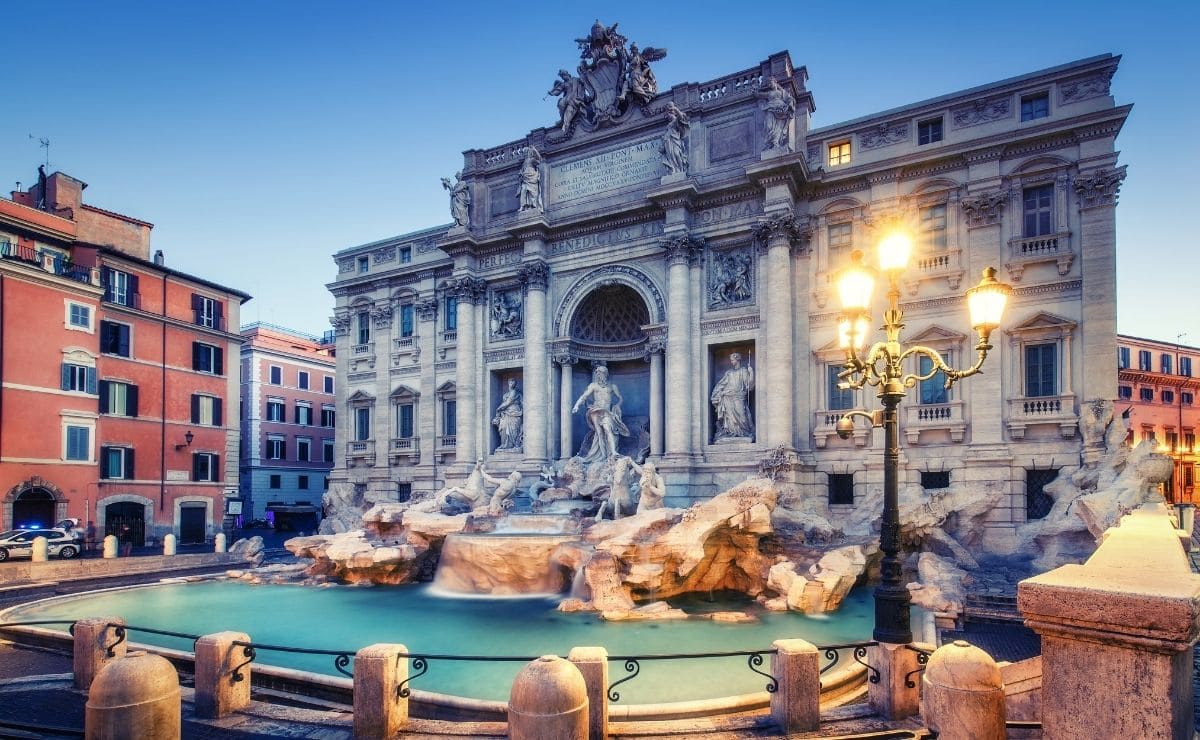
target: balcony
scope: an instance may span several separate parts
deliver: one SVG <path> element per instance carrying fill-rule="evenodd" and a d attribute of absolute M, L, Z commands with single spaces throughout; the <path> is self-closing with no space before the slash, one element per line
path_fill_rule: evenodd
<path fill-rule="evenodd" d="M 919 445 L 922 432 L 947 432 L 954 443 L 962 442 L 965 437 L 966 423 L 964 417 L 964 401 L 952 401 L 938 404 L 908 404 L 904 406 L 905 419 L 902 427 L 909 445 Z"/>
<path fill-rule="evenodd" d="M 443 343 L 449 345 L 457 343 L 457 329 L 449 329 L 443 331 L 442 336 Z"/>
<path fill-rule="evenodd" d="M 813 434 L 816 447 L 820 449 L 825 448 L 830 440 L 840 441 L 836 432 L 836 424 L 843 414 L 853 409 L 844 410 L 822 410 L 814 412 Z M 865 447 L 870 437 L 871 429 L 859 423 L 855 428 L 850 438 L 856 447 Z"/>
<path fill-rule="evenodd" d="M 420 459 L 419 437 L 407 437 L 405 438 L 394 438 L 390 440 L 389 451 L 389 461 L 393 464 L 400 462 L 410 462 L 415 465 Z"/>
<path fill-rule="evenodd" d="M 374 353 L 374 342 L 368 342 L 361 344 L 356 344 L 351 347 L 351 354 L 355 357 L 359 357 L 372 356 Z"/>
<path fill-rule="evenodd" d="M 226 319 L 223 315 L 219 316 L 215 315 L 206 315 L 199 311 L 194 311 L 193 323 L 198 326 L 225 332 L 228 329 Z"/>
<path fill-rule="evenodd" d="M 1031 264 L 1046 263 L 1055 263 L 1060 276 L 1067 276 L 1075 256 L 1070 244 L 1070 231 L 1053 234 L 1016 238 L 1009 240 L 1009 255 L 1005 266 L 1013 282 L 1020 282 L 1025 268 Z"/>
<path fill-rule="evenodd" d="M 915 296 L 919 291 L 920 282 L 930 281 L 945 280 L 950 290 L 957 290 L 965 273 L 961 267 L 961 250 L 956 248 L 944 250 L 930 250 L 917 257 L 914 262 L 916 269 L 905 275 L 904 284 L 910 296 Z"/>
<path fill-rule="evenodd" d="M 393 338 L 393 351 L 397 353 L 405 353 L 413 351 L 416 337 L 412 336 L 405 337 Z"/>
<path fill-rule="evenodd" d="M 1014 440 L 1024 439 L 1027 427 L 1042 425 L 1047 426 L 1057 426 L 1062 438 L 1071 438 L 1075 436 L 1078 420 L 1073 394 L 1010 399 L 1007 425 Z"/>
<path fill-rule="evenodd" d="M 99 273 L 97 269 L 74 264 L 64 258 L 60 253 L 49 250 L 40 250 L 34 247 L 22 246 L 9 241 L 2 241 L 0 245 L 0 258 L 24 263 L 40 268 L 45 271 L 79 283 L 96 286 L 100 285 Z"/>
<path fill-rule="evenodd" d="M 436 438 L 435 451 L 435 456 L 436 460 L 439 464 L 445 462 L 447 458 L 456 455 L 456 435 L 441 435 Z"/>
<path fill-rule="evenodd" d="M 364 466 L 373 466 L 375 462 L 375 442 L 372 440 L 356 440 L 347 442 L 347 467 Z"/>

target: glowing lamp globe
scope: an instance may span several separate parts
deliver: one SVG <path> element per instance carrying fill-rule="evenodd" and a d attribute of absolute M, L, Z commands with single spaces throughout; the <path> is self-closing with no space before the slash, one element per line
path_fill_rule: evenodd
<path fill-rule="evenodd" d="M 974 329 L 982 333 L 990 332 L 999 326 L 1008 298 L 1012 291 L 1010 286 L 995 279 L 995 268 L 989 267 L 984 270 L 980 283 L 966 291 L 971 324 Z"/>
<path fill-rule="evenodd" d="M 874 275 L 872 271 L 862 264 L 862 252 L 856 250 L 851 255 L 851 264 L 839 272 L 836 282 L 837 291 L 843 310 L 850 314 L 866 312 L 870 305 L 874 284 Z"/>
<path fill-rule="evenodd" d="M 880 269 L 887 272 L 897 272 L 906 268 L 912 249 L 912 241 L 908 234 L 901 232 L 895 232 L 886 236 L 879 244 L 879 261 Z"/>

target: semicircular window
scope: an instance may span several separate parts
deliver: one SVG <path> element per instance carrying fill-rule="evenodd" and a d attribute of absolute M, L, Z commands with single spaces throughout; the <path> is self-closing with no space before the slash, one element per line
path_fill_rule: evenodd
<path fill-rule="evenodd" d="M 622 285 L 599 287 L 588 294 L 576 310 L 571 326 L 571 335 L 574 340 L 595 344 L 623 344 L 642 340 L 646 337 L 641 327 L 649 322 L 649 312 L 640 295 L 630 287 Z"/>

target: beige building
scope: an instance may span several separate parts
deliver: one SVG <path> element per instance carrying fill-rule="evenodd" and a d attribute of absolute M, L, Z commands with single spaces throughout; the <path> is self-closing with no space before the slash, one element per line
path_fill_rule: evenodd
<path fill-rule="evenodd" d="M 542 465 L 587 453 L 591 435 L 585 413 L 574 408 L 601 364 L 622 396 L 618 451 L 656 460 L 669 486 L 669 504 L 705 497 L 758 471 L 761 461 L 782 446 L 788 475 L 803 501 L 836 519 L 883 479 L 882 434 L 864 428 L 842 441 L 833 426 L 845 409 L 878 406 L 873 394 L 839 391 L 832 377 L 841 367 L 832 277 L 854 249 L 871 252 L 881 235 L 900 226 L 915 234 L 918 246 L 901 284 L 907 339 L 938 349 L 955 366 L 971 365 L 975 350 L 962 293 L 992 264 L 1015 291 L 983 374 L 946 391 L 936 379 L 913 388 L 901 411 L 903 485 L 933 488 L 962 484 L 1004 488 L 1006 504 L 992 511 L 990 535 L 999 549 L 1012 543 L 1046 482 L 1080 465 L 1079 409 L 1089 399 L 1116 399 L 1115 206 L 1124 171 L 1113 144 L 1131 107 L 1115 103 L 1108 89 L 1120 57 L 1101 55 L 825 127 L 809 128 L 814 101 L 806 73 L 786 52 L 717 80 L 636 91 L 647 65 L 614 29 L 592 30 L 593 55 L 584 42 L 579 79 L 567 74 L 559 86 L 561 121 L 500 147 L 466 150 L 459 182 L 447 181 L 455 223 L 342 250 L 334 255 L 338 376 L 337 453 L 330 486 L 351 486 L 368 501 L 431 493 L 484 457 L 492 471 L 522 470 L 527 486 Z M 519 393 L 520 447 L 503 443 L 500 411 L 511 410 L 510 380 Z"/>

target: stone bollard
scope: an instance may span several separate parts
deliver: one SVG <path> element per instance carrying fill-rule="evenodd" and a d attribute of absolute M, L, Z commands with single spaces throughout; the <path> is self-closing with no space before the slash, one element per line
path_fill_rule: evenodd
<path fill-rule="evenodd" d="M 546 655 L 527 664 L 514 679 L 508 704 L 508 727 L 510 740 L 538 740 L 552 737 L 556 740 L 587 740 L 589 728 L 587 686 L 578 668 L 568 661 L 553 655 Z"/>
<path fill-rule="evenodd" d="M 181 692 L 177 673 L 169 661 L 160 656 L 137 652 L 105 665 L 96 676 L 89 693 L 85 711 L 85 739 L 90 740 L 121 740 L 132 737 L 141 740 L 176 740 L 181 737 Z"/>
<path fill-rule="evenodd" d="M 355 738 L 374 739 L 390 738 L 401 733 L 407 724 L 409 715 L 408 697 L 398 695 L 398 686 L 408 678 L 407 648 L 401 644 L 374 644 L 361 649 L 355 654 L 353 676 L 353 734 Z"/>
<path fill-rule="evenodd" d="M 48 559 L 48 539 L 42 536 L 34 537 L 32 544 L 31 562 L 46 562 Z"/>
<path fill-rule="evenodd" d="M 73 671 L 75 687 L 87 691 L 100 669 L 106 664 L 125 656 L 127 648 L 127 640 L 118 637 L 118 626 L 126 624 L 120 617 L 101 617 L 77 620 L 73 627 Z M 114 654 L 112 658 L 107 655 L 110 646 Z"/>
<path fill-rule="evenodd" d="M 118 549 L 118 540 L 116 536 L 112 535 L 109 535 L 103 538 L 103 548 L 102 555 L 103 559 L 114 559 L 117 557 Z"/>
<path fill-rule="evenodd" d="M 578 668 L 584 679 L 589 707 L 589 737 L 593 740 L 605 740 L 608 736 L 608 704 L 607 700 L 608 676 L 608 651 L 602 647 L 574 647 L 569 654 L 567 659 Z"/>
<path fill-rule="evenodd" d="M 772 720 L 786 734 L 818 730 L 820 722 L 820 670 L 817 647 L 806 641 L 797 639 L 776 640 L 772 645 L 771 674 L 777 682 L 777 690 L 769 695 Z"/>
<path fill-rule="evenodd" d="M 239 632 L 227 631 L 203 636 L 195 642 L 195 710 L 198 717 L 209 719 L 218 719 L 246 707 L 250 700 L 251 668 L 246 647 L 233 644 L 239 642 L 250 643 L 249 635 Z"/>
<path fill-rule="evenodd" d="M 957 640 L 951 644 L 940 647 L 931 655 L 922 679 L 921 715 L 928 727 L 945 740 L 1002 740 L 1006 737 L 1005 720 L 1005 693 L 1000 670 L 994 660 L 984 651 L 962 640 Z"/>
<path fill-rule="evenodd" d="M 887 643 L 880 643 L 867 649 L 867 664 L 878 672 L 878 681 L 874 683 L 868 682 L 868 702 L 878 715 L 890 720 L 902 719 L 916 714 L 919 709 L 919 694 L 917 686 L 918 653 L 907 646 Z M 914 684 L 911 688 L 906 684 L 910 681 Z"/>
<path fill-rule="evenodd" d="M 169 533 L 163 536 L 163 556 L 174 556 L 177 552 L 177 539 L 175 535 L 171 533 Z"/>
<path fill-rule="evenodd" d="M 214 538 L 214 553 L 223 553 L 227 552 L 227 536 L 223 533 L 217 533 Z"/>

